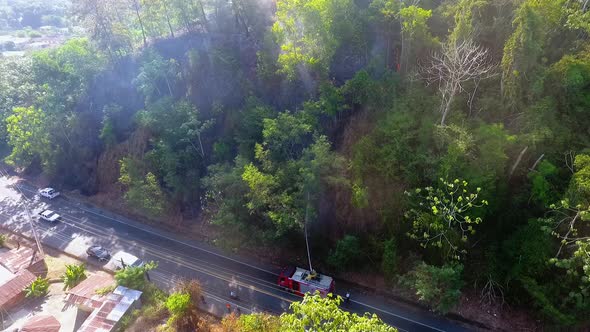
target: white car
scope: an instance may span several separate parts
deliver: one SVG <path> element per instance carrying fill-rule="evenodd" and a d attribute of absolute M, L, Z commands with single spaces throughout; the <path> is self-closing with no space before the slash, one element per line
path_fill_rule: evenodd
<path fill-rule="evenodd" d="M 60 195 L 60 193 L 54 189 L 49 187 L 48 188 L 40 189 L 38 192 L 39 195 L 47 198 L 52 199 Z"/>
<path fill-rule="evenodd" d="M 129 266 L 134 267 L 142 267 L 145 263 L 137 257 L 129 253 L 122 251 L 120 251 L 111 257 L 110 263 L 113 265 L 114 270 L 118 270 L 123 269 Z"/>
<path fill-rule="evenodd" d="M 54 222 L 58 221 L 61 217 L 60 215 L 51 210 L 45 210 L 41 212 L 40 211 L 39 215 L 41 218 L 42 219 L 49 222 Z"/>

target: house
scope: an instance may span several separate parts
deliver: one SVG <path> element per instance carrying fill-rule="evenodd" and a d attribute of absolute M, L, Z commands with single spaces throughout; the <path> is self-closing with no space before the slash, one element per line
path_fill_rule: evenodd
<path fill-rule="evenodd" d="M 120 321 L 124 315 L 141 306 L 141 291 L 131 289 L 121 286 L 119 286 L 110 293 L 102 295 L 96 293 L 96 291 L 114 284 L 111 276 L 104 274 L 96 274 L 83 281 L 71 290 L 67 292 L 66 302 L 70 304 L 75 305 L 81 310 L 91 313 L 78 330 L 78 332 L 108 332 L 113 331 L 117 328 Z"/>
<path fill-rule="evenodd" d="M 25 298 L 24 289 L 30 285 L 37 277 L 46 271 L 44 260 L 42 256 L 37 254 L 34 250 L 28 247 L 23 246 L 19 248 L 6 251 L 0 252 L 0 310 L 7 310 L 13 307 Z"/>

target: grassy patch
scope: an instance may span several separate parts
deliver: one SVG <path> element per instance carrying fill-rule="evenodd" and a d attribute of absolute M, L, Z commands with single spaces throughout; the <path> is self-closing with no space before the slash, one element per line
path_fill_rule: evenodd
<path fill-rule="evenodd" d="M 47 278 L 51 279 L 60 278 L 61 280 L 61 276 L 66 272 L 66 262 L 56 257 L 48 256 L 49 255 L 45 256 L 45 261 L 47 268 Z"/>

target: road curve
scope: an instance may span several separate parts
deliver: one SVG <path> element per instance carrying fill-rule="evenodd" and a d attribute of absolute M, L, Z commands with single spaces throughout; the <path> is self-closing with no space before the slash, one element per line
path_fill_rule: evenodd
<path fill-rule="evenodd" d="M 13 231 L 29 235 L 31 231 L 27 221 L 24 207 L 25 201 L 19 192 L 26 196 L 33 214 L 47 208 L 54 210 L 63 216 L 63 220 L 54 226 L 41 221 L 34 223 L 43 244 L 85 258 L 85 249 L 93 243 L 109 248 L 113 253 L 123 249 L 146 261 L 153 260 L 159 263 L 158 268 L 150 273 L 150 279 L 163 288 L 169 288 L 180 278 L 193 278 L 199 280 L 206 294 L 204 309 L 220 316 L 227 312 L 225 305 L 229 302 L 231 309 L 242 312 L 265 311 L 278 314 L 288 309 L 290 303 L 301 299 L 277 287 L 276 282 L 279 269 L 244 257 L 233 256 L 197 241 L 183 239 L 177 235 L 151 227 L 66 197 L 60 197 L 50 201 L 37 197 L 35 188 L 25 184 L 14 183 L 4 176 L 0 180 L 0 223 Z M 351 290 L 351 302 L 343 306 L 347 310 L 358 313 L 369 312 L 374 313 L 389 324 L 405 331 L 466 331 L 470 329 L 458 323 L 423 310 L 402 305 L 393 304 L 382 297 L 364 295 L 362 291 Z M 232 282 L 238 284 L 238 300 L 229 300 L 229 286 Z"/>

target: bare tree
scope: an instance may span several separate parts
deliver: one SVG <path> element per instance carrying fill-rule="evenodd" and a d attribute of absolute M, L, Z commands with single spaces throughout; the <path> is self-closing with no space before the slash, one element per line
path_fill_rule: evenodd
<path fill-rule="evenodd" d="M 465 91 L 464 84 L 469 81 L 475 80 L 477 81 L 491 77 L 495 74 L 496 65 L 491 62 L 487 49 L 477 45 L 472 40 L 467 40 L 459 43 L 449 43 L 443 44 L 441 52 L 437 53 L 432 56 L 432 62 L 427 66 L 422 68 L 422 74 L 428 85 L 438 83 L 439 91 L 441 95 L 441 102 L 440 111 L 442 115 L 440 126 L 444 126 L 453 101 L 456 95 Z"/>

